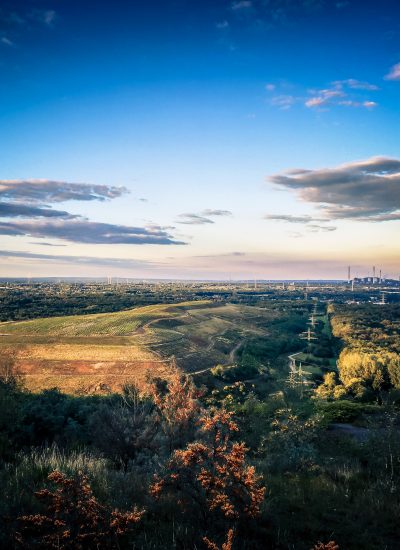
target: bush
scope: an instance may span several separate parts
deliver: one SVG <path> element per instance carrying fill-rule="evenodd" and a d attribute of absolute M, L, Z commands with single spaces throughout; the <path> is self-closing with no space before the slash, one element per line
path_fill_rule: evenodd
<path fill-rule="evenodd" d="M 326 424 L 333 423 L 351 423 L 358 419 L 364 414 L 369 414 L 377 412 L 381 409 L 376 405 L 370 405 L 342 400 L 344 401 L 340 401 L 325 403 L 317 403 L 316 406 L 317 411 L 323 415 L 323 419 Z"/>

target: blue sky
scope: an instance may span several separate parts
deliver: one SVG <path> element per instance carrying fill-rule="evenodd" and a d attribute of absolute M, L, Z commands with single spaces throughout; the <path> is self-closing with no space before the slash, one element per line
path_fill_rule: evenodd
<path fill-rule="evenodd" d="M 367 273 L 375 263 L 391 276 L 399 275 L 400 166 L 399 139 L 400 115 L 400 7 L 396 1 L 249 0 L 134 2 L 4 1 L 0 8 L 0 167 L 0 275 L 116 275 L 138 277 L 219 278 L 345 278 L 348 262 L 354 266 L 354 273 Z M 309 176 L 286 177 L 287 170 L 309 169 Z"/>

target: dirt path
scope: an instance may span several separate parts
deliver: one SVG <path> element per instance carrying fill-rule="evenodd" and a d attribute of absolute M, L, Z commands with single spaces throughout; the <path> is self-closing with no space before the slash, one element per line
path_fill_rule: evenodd
<path fill-rule="evenodd" d="M 224 336 L 228 329 L 227 329 L 221 333 L 212 335 L 208 338 L 208 341 L 209 343 L 206 349 L 207 349 L 207 352 L 210 352 L 213 347 L 215 346 L 215 342 L 217 338 Z"/>
<path fill-rule="evenodd" d="M 137 328 L 132 334 L 133 335 L 146 333 L 146 332 L 151 325 L 161 321 L 170 319 L 175 320 L 176 320 L 187 317 L 191 317 L 190 313 L 186 311 L 180 315 L 171 317 L 165 316 L 155 318 L 150 320 L 143 325 Z M 171 329 L 167 329 L 181 334 L 179 331 Z"/>
<path fill-rule="evenodd" d="M 233 363 L 235 359 L 235 355 L 245 341 L 245 339 L 242 339 L 233 347 L 229 354 L 228 358 L 223 364 L 223 366 L 227 366 Z M 210 371 L 210 370 L 215 367 L 210 367 L 196 371 L 189 373 L 192 375 L 196 375 L 204 373 Z"/>
<path fill-rule="evenodd" d="M 245 341 L 245 339 L 241 339 L 234 347 L 229 354 L 229 363 L 233 363 L 237 352 Z"/>

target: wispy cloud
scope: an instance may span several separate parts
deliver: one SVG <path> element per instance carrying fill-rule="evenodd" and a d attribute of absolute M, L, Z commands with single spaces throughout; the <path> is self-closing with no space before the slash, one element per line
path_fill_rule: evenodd
<path fill-rule="evenodd" d="M 278 95 L 273 97 L 270 101 L 271 105 L 272 105 L 279 108 L 283 110 L 287 110 L 291 108 L 296 102 L 300 99 L 292 95 L 284 94 L 280 94 Z"/>
<path fill-rule="evenodd" d="M 31 9 L 25 4 L 25 8 L 22 3 L 14 2 L 6 2 L 0 8 L 0 28 L 6 34 L 0 39 L 0 43 L 9 46 L 15 46 L 23 34 L 26 35 L 31 30 L 41 26 L 50 29 L 54 26 L 58 18 L 57 12 L 52 9 L 45 9 L 35 8 Z"/>
<path fill-rule="evenodd" d="M 231 5 L 231 9 L 234 11 L 246 10 L 253 7 L 253 2 L 250 0 L 240 0 L 233 2 Z"/>
<path fill-rule="evenodd" d="M 331 168 L 313 170 L 293 169 L 268 177 L 269 181 L 279 186 L 296 192 L 301 200 L 318 204 L 321 213 L 328 219 L 345 219 L 378 222 L 400 220 L 400 160 L 386 157 L 374 157 L 361 161 L 355 161 Z"/>
<path fill-rule="evenodd" d="M 302 215 L 298 216 L 281 214 L 283 215 L 273 215 L 269 214 L 264 216 L 266 220 L 282 222 L 293 224 L 299 224 L 304 225 L 306 230 L 310 232 L 328 232 L 336 230 L 336 227 L 332 226 L 324 225 L 320 225 L 321 223 L 325 223 L 330 220 L 322 218 L 315 218 L 309 215 Z M 289 232 L 289 235 L 296 238 L 302 236 L 302 234 L 298 232 Z"/>
<path fill-rule="evenodd" d="M 141 245 L 148 244 L 171 245 L 181 245 L 186 243 L 180 241 L 174 240 L 172 236 L 161 227 L 156 226 L 148 227 L 135 227 L 105 223 L 93 222 L 82 219 L 76 220 L 34 221 L 0 222 L 0 234 L 14 236 L 27 236 L 39 238 L 53 238 L 65 240 L 72 242 L 88 244 L 130 244 Z"/>
<path fill-rule="evenodd" d="M 316 224 L 310 224 L 306 226 L 306 230 L 310 232 L 331 232 L 336 230 L 337 228 L 334 226 L 328 226 L 326 225 L 324 226 Z"/>
<path fill-rule="evenodd" d="M 377 102 L 371 101 L 361 101 L 363 102 L 358 101 L 346 100 L 342 100 L 344 101 L 339 101 L 338 104 L 339 105 L 350 107 L 362 107 L 368 109 L 372 109 L 378 106 Z"/>
<path fill-rule="evenodd" d="M 119 187 L 103 185 L 96 185 L 84 183 L 72 183 L 68 182 L 42 179 L 22 179 L 20 180 L 0 180 L 0 200 L 29 201 L 48 203 L 52 203 L 63 202 L 68 200 L 87 201 L 113 199 L 129 192 L 125 187 Z"/>
<path fill-rule="evenodd" d="M 335 81 L 332 83 L 334 86 L 338 86 L 341 87 L 346 86 L 352 89 L 357 89 L 361 90 L 374 91 L 379 90 L 379 87 L 377 85 L 369 83 L 369 82 L 362 81 L 355 79 L 352 78 L 348 79 Z"/>
<path fill-rule="evenodd" d="M 236 252 L 230 252 L 228 253 L 215 255 L 215 254 L 200 255 L 192 256 L 192 258 L 217 258 L 215 257 L 222 258 L 229 258 L 242 257 L 247 256 L 245 252 L 234 251 Z"/>
<path fill-rule="evenodd" d="M 206 209 L 199 213 L 184 213 L 179 215 L 176 223 L 182 224 L 193 225 L 200 225 L 211 224 L 216 223 L 210 217 L 232 216 L 232 212 L 228 210 L 214 209 Z"/>
<path fill-rule="evenodd" d="M 321 107 L 333 102 L 339 97 L 343 97 L 345 96 L 344 92 L 340 89 L 323 89 L 317 91 L 315 95 L 306 100 L 304 104 L 307 107 Z"/>
<path fill-rule="evenodd" d="M 38 245 L 38 246 L 57 247 L 66 247 L 67 245 L 68 244 L 57 243 L 53 243 L 42 241 L 36 242 L 38 241 L 32 241 L 28 244 Z"/>
<path fill-rule="evenodd" d="M 348 79 L 346 80 L 334 81 L 329 88 L 309 91 L 309 97 L 305 100 L 304 105 L 309 108 L 325 108 L 335 106 L 341 106 L 372 109 L 377 106 L 376 102 L 369 99 L 360 98 L 359 95 L 355 95 L 354 90 L 358 90 L 360 93 L 366 91 L 375 91 L 379 89 L 376 85 L 366 82 L 362 82 L 355 79 Z"/>
<path fill-rule="evenodd" d="M 390 70 L 388 74 L 385 77 L 386 80 L 400 80 L 400 63 L 396 63 L 398 64 L 393 65 Z"/>
<path fill-rule="evenodd" d="M 4 36 L 2 38 L 1 36 L 0 42 L 5 45 L 9 47 L 13 47 L 15 45 L 13 41 L 8 38 Z"/>
<path fill-rule="evenodd" d="M 298 18 L 307 14 L 311 14 L 324 8 L 325 0 L 236 0 L 230 4 L 230 9 L 233 13 L 241 15 L 244 13 L 246 16 L 250 15 L 255 19 L 258 24 L 262 24 L 270 26 L 277 24 L 284 24 L 295 21 Z"/>
<path fill-rule="evenodd" d="M 301 232 L 297 231 L 288 231 L 287 234 L 290 238 L 302 238 L 304 236 Z"/>
<path fill-rule="evenodd" d="M 216 217 L 223 216 L 232 216 L 232 212 L 228 210 L 214 209 L 206 209 L 202 211 L 202 215 L 207 216 L 218 216 Z"/>
<path fill-rule="evenodd" d="M 339 106 L 372 109 L 379 104 L 375 101 L 371 100 L 366 94 L 379 90 L 377 85 L 351 78 L 350 79 L 333 81 L 327 88 L 303 90 L 298 89 L 293 94 L 294 85 L 290 86 L 285 82 L 279 85 L 270 83 L 264 87 L 269 94 L 269 104 L 283 110 L 287 110 L 291 108 L 295 105 L 303 105 L 309 109 L 326 110 L 335 106 Z M 281 93 L 288 91 L 288 88 L 292 93 Z"/>
<path fill-rule="evenodd" d="M 16 217 L 31 218 L 37 218 L 48 217 L 64 219 L 77 219 L 79 216 L 71 214 L 65 211 L 57 210 L 17 203 L 0 202 L 0 218 L 12 218 Z"/>
<path fill-rule="evenodd" d="M 51 9 L 33 9 L 26 15 L 31 19 L 38 22 L 42 23 L 47 26 L 52 26 L 55 22 L 57 18 L 56 11 Z"/>
<path fill-rule="evenodd" d="M 49 262 L 53 265 L 53 263 L 79 265 L 104 266 L 111 267 L 124 268 L 151 267 L 152 263 L 146 261 L 122 258 L 116 258 L 79 256 L 59 255 L 42 254 L 19 251 L 0 250 L 0 257 L 8 259 L 20 259 L 24 261 Z"/>
<path fill-rule="evenodd" d="M 210 219 L 201 215 L 192 213 L 183 213 L 178 216 L 178 220 L 175 222 L 180 224 L 195 225 L 213 224 L 215 222 Z"/>
<path fill-rule="evenodd" d="M 313 218 L 312 216 L 306 215 L 297 216 L 291 215 L 273 215 L 269 214 L 264 216 L 264 219 L 274 221 L 280 221 L 289 223 L 300 224 L 306 224 L 315 221 L 322 222 L 326 220 L 320 218 Z"/>

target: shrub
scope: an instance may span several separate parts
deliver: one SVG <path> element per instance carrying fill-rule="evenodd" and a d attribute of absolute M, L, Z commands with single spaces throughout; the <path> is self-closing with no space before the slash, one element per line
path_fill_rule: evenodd
<path fill-rule="evenodd" d="M 358 419 L 365 413 L 373 413 L 379 411 L 379 406 L 363 404 L 344 400 L 326 403 L 316 403 L 317 411 L 322 413 L 324 421 L 324 423 L 351 423 Z"/>
<path fill-rule="evenodd" d="M 48 481 L 54 486 L 53 490 L 45 488 L 35 493 L 36 498 L 44 504 L 44 513 L 22 516 L 18 518 L 19 528 L 15 537 L 17 545 L 23 548 L 52 548 L 61 550 L 90 548 L 94 547 L 119 548 L 118 538 L 128 533 L 143 515 L 144 511 L 136 508 L 129 512 L 121 512 L 107 508 L 99 503 L 93 494 L 87 476 L 81 474 L 71 479 L 58 471 L 53 471 L 48 477 Z"/>

